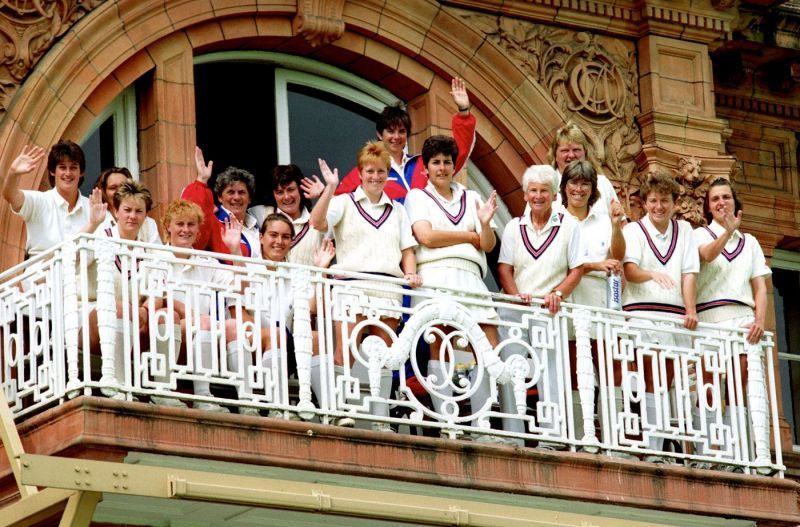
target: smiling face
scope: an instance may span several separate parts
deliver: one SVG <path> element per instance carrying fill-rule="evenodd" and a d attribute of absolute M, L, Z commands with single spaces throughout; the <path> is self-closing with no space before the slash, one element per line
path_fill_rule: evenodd
<path fill-rule="evenodd" d="M 71 196 L 79 191 L 80 180 L 83 175 L 81 171 L 79 162 L 72 159 L 69 157 L 65 156 L 58 161 L 52 174 L 54 178 L 55 189 L 63 196 Z"/>
<path fill-rule="evenodd" d="M 726 214 L 735 214 L 735 200 L 730 186 L 726 185 L 717 185 L 710 188 L 708 192 L 708 209 L 712 216 L 718 223 L 722 223 L 723 219 Z"/>
<path fill-rule="evenodd" d="M 289 224 L 283 221 L 273 220 L 268 222 L 261 235 L 261 243 L 262 253 L 265 258 L 274 261 L 283 261 L 286 257 L 291 247 L 292 237 L 292 230 Z"/>
<path fill-rule="evenodd" d="M 170 244 L 175 247 L 184 248 L 192 248 L 193 244 L 198 236 L 200 228 L 200 223 L 197 216 L 192 214 L 182 214 L 171 218 L 166 230 Z"/>
<path fill-rule="evenodd" d="M 555 154 L 555 159 L 559 172 L 563 173 L 567 165 L 572 161 L 585 158 L 586 153 L 582 144 L 576 143 L 562 142 L 556 147 Z"/>
<path fill-rule="evenodd" d="M 408 135 L 408 131 L 404 126 L 396 125 L 385 129 L 377 136 L 383 143 L 385 147 L 389 152 L 393 159 L 397 160 L 402 159 L 404 149 L 407 143 Z"/>
<path fill-rule="evenodd" d="M 288 184 L 279 186 L 273 191 L 275 201 L 279 209 L 293 219 L 297 219 L 300 215 L 302 198 L 297 183 L 293 181 Z"/>
<path fill-rule="evenodd" d="M 250 196 L 246 184 L 240 181 L 234 181 L 223 189 L 219 196 L 219 199 L 223 207 L 229 211 L 240 221 L 244 221 L 246 211 L 250 204 Z"/>
<path fill-rule="evenodd" d="M 647 196 L 644 205 L 645 210 L 652 224 L 661 232 L 665 231 L 672 217 L 674 210 L 674 201 L 671 194 L 662 194 L 655 191 L 650 191 Z"/>
<path fill-rule="evenodd" d="M 146 217 L 147 209 L 146 203 L 143 199 L 136 197 L 127 197 L 120 202 L 119 207 L 116 212 L 116 217 L 121 238 L 129 240 L 135 240 L 142 225 Z"/>
<path fill-rule="evenodd" d="M 592 184 L 588 181 L 574 178 L 567 181 L 566 186 L 567 204 L 569 208 L 580 210 L 588 210 L 588 204 L 592 191 Z"/>
<path fill-rule="evenodd" d="M 447 189 L 453 180 L 454 170 L 454 163 L 451 155 L 440 153 L 433 156 L 428 162 L 426 166 L 426 170 L 429 180 L 437 189 Z"/>
<path fill-rule="evenodd" d="M 379 200 L 387 181 L 388 175 L 388 167 L 378 162 L 371 161 L 364 164 L 360 171 L 361 179 L 361 185 L 364 191 L 371 201 L 376 202 Z"/>
<path fill-rule="evenodd" d="M 525 200 L 530 206 L 532 215 L 539 216 L 549 215 L 555 196 L 550 185 L 546 183 L 534 182 L 530 182 L 525 192 Z"/>

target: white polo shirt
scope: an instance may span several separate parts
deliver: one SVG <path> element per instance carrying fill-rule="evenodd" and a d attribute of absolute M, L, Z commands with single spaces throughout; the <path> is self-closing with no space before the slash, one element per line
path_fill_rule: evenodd
<path fill-rule="evenodd" d="M 77 201 L 71 212 L 67 201 L 54 188 L 44 192 L 29 190 L 23 190 L 24 198 L 23 204 L 18 213 L 26 224 L 27 234 L 26 251 L 29 257 L 35 256 L 76 235 L 88 224 L 90 217 L 90 206 L 88 198 L 79 194 Z"/>

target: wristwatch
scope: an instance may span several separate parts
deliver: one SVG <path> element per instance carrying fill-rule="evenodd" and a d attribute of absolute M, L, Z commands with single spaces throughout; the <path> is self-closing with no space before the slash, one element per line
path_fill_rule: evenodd
<path fill-rule="evenodd" d="M 559 290 L 555 289 L 551 292 L 561 299 L 562 297 L 563 299 L 563 293 Z"/>

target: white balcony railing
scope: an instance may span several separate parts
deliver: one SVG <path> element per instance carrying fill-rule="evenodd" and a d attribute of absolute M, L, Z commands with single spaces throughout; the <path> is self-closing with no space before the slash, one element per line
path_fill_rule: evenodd
<path fill-rule="evenodd" d="M 101 394 L 131 400 L 164 397 L 191 404 L 214 403 L 238 412 L 335 423 L 350 417 L 359 426 L 393 427 L 400 432 L 434 430 L 447 437 L 497 440 L 549 448 L 579 450 L 629 457 L 662 456 L 673 462 L 707 464 L 749 472 L 783 474 L 779 439 L 771 334 L 756 345 L 747 345 L 744 330 L 710 325 L 689 332 L 668 318 L 628 316 L 618 312 L 567 304 L 553 317 L 539 305 L 519 305 L 502 295 L 475 295 L 463 291 L 404 290 L 400 280 L 353 274 L 334 277 L 329 271 L 281 263 L 270 271 L 262 262 L 233 267 L 206 260 L 195 265 L 228 270 L 233 281 L 178 281 L 173 270 L 187 262 L 151 246 L 83 235 L 0 275 L 0 332 L 2 339 L 0 383 L 18 419 L 78 395 Z M 407 318 L 397 334 L 380 320 L 378 307 L 368 304 L 364 287 L 372 294 L 406 294 L 422 301 L 413 308 L 397 307 L 382 312 Z M 492 306 L 501 313 L 499 346 L 493 348 L 478 325 L 466 306 Z M 442 340 L 443 379 L 423 375 L 428 361 L 416 353 L 421 339 L 432 341 L 437 334 Z M 179 298 L 187 305 L 182 354 L 173 320 Z M 348 338 L 343 347 L 343 372 L 334 368 L 335 329 L 338 323 Z M 490 402 L 475 409 L 469 403 L 484 381 L 489 383 Z M 99 350 L 91 350 L 88 328 L 95 308 L 100 339 Z M 293 306 L 293 323 L 270 323 L 290 302 Z M 574 331 L 577 376 L 571 376 L 568 341 Z M 146 327 L 142 327 L 130 300 L 138 297 L 147 314 Z M 391 335 L 391 347 L 377 336 L 354 337 L 379 327 Z M 288 378 L 288 360 L 293 353 L 297 366 L 296 380 Z M 653 396 L 645 396 L 645 371 L 653 378 Z M 194 393 L 198 383 L 209 383 L 211 395 Z M 269 334 L 273 350 L 263 350 L 261 333 Z M 664 345 L 666 335 L 677 336 L 682 345 Z M 395 391 L 387 390 L 387 378 L 395 371 Z M 674 369 L 674 383 L 666 384 L 667 369 Z"/>

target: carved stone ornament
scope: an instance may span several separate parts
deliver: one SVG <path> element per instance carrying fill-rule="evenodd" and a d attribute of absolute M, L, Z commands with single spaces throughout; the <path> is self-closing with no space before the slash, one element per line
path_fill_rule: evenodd
<path fill-rule="evenodd" d="M 463 18 L 486 34 L 489 39 L 506 52 L 531 79 L 545 88 L 564 115 L 565 121 L 570 120 L 577 123 L 591 142 L 602 172 L 611 179 L 626 185 L 635 175 L 635 156 L 641 149 L 640 130 L 633 117 L 639 113 L 638 80 L 635 49 L 632 45 L 613 38 L 541 25 L 505 17 L 465 14 Z"/>
<path fill-rule="evenodd" d="M 709 187 L 709 183 L 701 173 L 702 162 L 698 159 L 693 157 L 681 157 L 678 162 L 678 168 L 674 175 L 676 180 L 680 185 L 680 195 L 677 201 L 675 213 L 695 226 L 706 224 L 703 215 L 703 201 Z"/>
<path fill-rule="evenodd" d="M 87 13 L 106 0 L 0 0 L 0 36 L 3 52 L 0 67 L 0 115 L 5 112 L 18 87 L 27 76 L 35 64 L 52 46 L 58 38 Z"/>
<path fill-rule="evenodd" d="M 302 35 L 311 46 L 316 47 L 327 44 L 341 38 L 345 28 L 343 17 L 344 0 L 297 0 L 297 14 L 294 19 L 293 26 L 296 33 Z"/>

